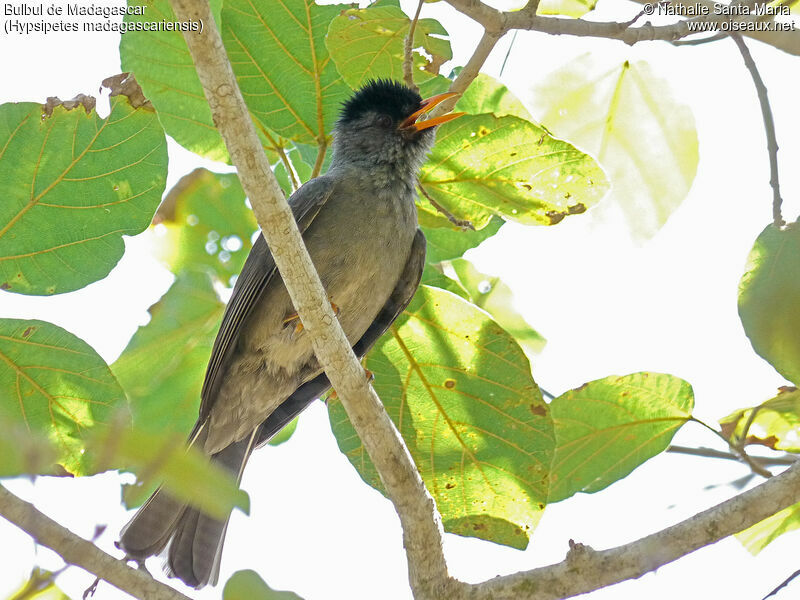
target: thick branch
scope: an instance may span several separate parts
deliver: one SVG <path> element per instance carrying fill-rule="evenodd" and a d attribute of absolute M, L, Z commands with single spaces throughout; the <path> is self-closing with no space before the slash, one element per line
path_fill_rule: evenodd
<path fill-rule="evenodd" d="M 573 545 L 565 560 L 559 564 L 496 578 L 483 583 L 469 586 L 469 593 L 464 597 L 473 600 L 555 600 L 585 593 L 629 579 L 637 578 L 698 549 L 743 530 L 784 509 L 800 500 L 800 465 L 795 465 L 760 485 L 675 525 L 626 545 L 603 551 L 596 551 L 578 544 Z"/>
<path fill-rule="evenodd" d="M 144 571 L 132 568 L 124 562 L 105 553 L 92 543 L 81 538 L 40 512 L 31 504 L 20 499 L 0 485 L 0 515 L 30 535 L 36 542 L 53 550 L 69 564 L 76 565 L 108 582 L 119 589 L 136 597 L 151 600 L 190 600 L 188 597 L 157 581 Z"/>
<path fill-rule="evenodd" d="M 766 136 L 770 167 L 770 184 L 773 190 L 773 224 L 778 227 L 784 225 L 781 210 L 782 201 L 780 190 L 777 155 L 778 147 L 773 116 L 768 97 L 768 92 L 750 52 L 742 37 L 732 33 L 731 37 L 739 49 L 745 64 L 752 77 L 760 104 Z M 751 417 L 756 414 L 753 410 Z"/>
<path fill-rule="evenodd" d="M 442 598 L 441 587 L 449 584 L 442 547 L 441 528 L 432 498 L 428 494 L 407 450 L 374 391 L 371 387 L 335 316 L 297 228 L 291 212 L 272 174 L 257 137 L 206 0 L 171 0 L 178 20 L 203 20 L 204 34 L 186 33 L 185 37 L 216 124 L 225 142 L 231 158 L 295 307 L 312 342 L 316 355 L 337 392 L 350 419 L 376 468 L 400 517 L 408 559 L 410 583 L 419 597 Z"/>

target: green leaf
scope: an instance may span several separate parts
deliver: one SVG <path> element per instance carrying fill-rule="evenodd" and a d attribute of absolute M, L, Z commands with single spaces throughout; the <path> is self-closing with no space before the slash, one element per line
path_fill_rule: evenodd
<path fill-rule="evenodd" d="M 291 592 L 285 591 L 276 591 L 271 589 L 255 571 L 249 570 L 241 570 L 234 573 L 227 582 L 224 588 L 223 595 L 223 600 L 302 600 L 302 598 Z"/>
<path fill-rule="evenodd" d="M 445 274 L 452 272 L 455 278 L 463 289 L 467 291 L 469 301 L 490 314 L 495 321 L 516 339 L 525 352 L 529 359 L 542 351 L 546 341 L 540 334 L 531 327 L 519 313 L 515 311 L 513 295 L 509 287 L 497 277 L 484 274 L 480 272 L 468 261 L 464 259 L 455 259 L 443 265 Z"/>
<path fill-rule="evenodd" d="M 312 158 L 312 162 L 307 162 L 304 155 L 296 146 L 285 151 L 286 156 L 293 168 L 299 183 L 302 184 L 310 179 L 313 171 L 313 165 L 316 160 L 317 148 L 313 148 L 314 157 Z M 281 159 L 275 166 L 274 173 L 285 195 L 290 196 L 293 191 L 291 182 L 284 163 Z M 327 165 L 323 164 L 324 169 Z"/>
<path fill-rule="evenodd" d="M 524 549 L 547 501 L 548 467 L 552 459 L 553 433 L 549 411 L 531 374 L 528 360 L 514 339 L 480 310 L 449 292 L 423 286 L 390 330 L 367 356 L 366 365 L 375 375 L 374 386 L 388 412 L 404 438 L 426 484 L 435 499 L 446 530 L 457 534 L 477 537 Z M 380 481 L 339 401 L 329 401 L 329 417 L 339 446 L 368 484 L 381 490 Z"/>
<path fill-rule="evenodd" d="M 124 253 L 123 235 L 138 234 L 148 226 L 161 198 L 166 178 L 167 157 L 165 136 L 154 112 L 146 108 L 134 108 L 125 96 L 111 97 L 111 111 L 107 119 L 100 119 L 94 110 L 85 111 L 83 103 L 69 109 L 61 105 L 50 106 L 44 113 L 42 105 L 33 103 L 3 104 L 0 110 L 0 196 L 0 289 L 26 294 L 45 295 L 76 290 L 106 276 Z"/>
<path fill-rule="evenodd" d="M 624 63 L 611 68 L 599 65 L 591 56 L 585 55 L 551 74 L 535 88 L 531 96 L 534 112 L 554 134 L 569 140 L 597 158 L 613 184 L 612 192 L 601 214 L 612 207 L 622 212 L 633 235 L 641 239 L 653 236 L 685 198 L 693 182 L 698 162 L 698 143 L 692 109 L 676 100 L 667 81 L 656 77 L 646 62 Z"/>
<path fill-rule="evenodd" d="M 800 452 L 800 389 L 788 387 L 780 390 L 777 396 L 753 408 L 739 410 L 720 420 L 722 433 L 736 445 L 762 445 L 772 449 L 790 452 Z"/>
<path fill-rule="evenodd" d="M 563 394 L 551 402 L 550 407 L 555 426 L 556 446 L 551 472 L 550 502 L 560 501 L 578 492 L 592 493 L 601 490 L 632 472 L 636 467 L 667 448 L 675 432 L 690 418 L 693 405 L 693 392 L 689 383 L 672 375 L 642 372 L 624 376 L 612 376 L 590 382 Z"/>
<path fill-rule="evenodd" d="M 420 178 L 424 191 L 458 218 L 468 220 L 478 229 L 483 228 L 494 214 L 525 224 L 555 224 L 566 216 L 583 212 L 602 198 L 608 188 L 605 176 L 593 159 L 565 142 L 551 137 L 545 130 L 528 121 L 512 116 L 496 117 L 490 114 L 465 116 L 440 126 L 435 145 L 428 161 L 422 168 Z"/>
<path fill-rule="evenodd" d="M 123 70 L 134 74 L 145 95 L 152 103 L 166 132 L 180 144 L 191 151 L 209 159 L 225 162 L 229 160 L 224 143 L 212 120 L 211 112 L 183 35 L 180 31 L 170 31 L 132 30 L 121 36 L 119 52 Z M 130 24 L 157 21 L 175 22 L 176 18 L 167 0 L 128 0 L 128 7 L 144 6 L 144 15 L 125 15 L 124 22 Z M 216 21 L 220 23 L 221 0 L 211 0 L 211 9 Z"/>
<path fill-rule="evenodd" d="M 797 503 L 773 515 L 751 527 L 734 535 L 737 539 L 751 554 L 756 555 L 768 545 L 783 534 L 800 528 L 800 503 Z"/>
<path fill-rule="evenodd" d="M 245 196 L 236 174 L 218 174 L 202 169 L 196 169 L 181 179 L 169 193 L 159 210 L 160 221 L 168 230 L 160 254 L 173 272 L 178 274 L 184 270 L 206 267 L 215 277 L 227 285 L 232 276 L 240 272 L 251 246 L 251 239 L 258 226 L 252 212 L 245 203 Z"/>
<path fill-rule="evenodd" d="M 311 0 L 285 0 L 281 2 L 255 3 L 245 0 L 227 0 L 223 8 L 223 39 L 241 90 L 252 115 L 258 123 L 284 137 L 307 144 L 318 144 L 329 135 L 337 117 L 341 104 L 351 93 L 330 59 L 324 41 L 331 19 L 349 5 L 317 5 Z"/>
<path fill-rule="evenodd" d="M 474 114 L 491 113 L 498 117 L 510 115 L 531 121 L 532 117 L 521 101 L 509 91 L 507 87 L 495 79 L 480 72 L 460 98 L 455 106 L 454 110 Z"/>
<path fill-rule="evenodd" d="M 444 274 L 439 264 L 433 265 L 426 263 L 424 267 L 421 280 L 421 284 L 431 286 L 449 291 L 469 301 L 469 296 L 466 290 L 458 282 Z"/>
<path fill-rule="evenodd" d="M 370 79 L 387 78 L 402 81 L 404 77 L 403 68 L 405 40 L 412 20 L 397 6 L 372 6 L 364 9 L 352 8 L 345 11 L 331 21 L 326 42 L 327 47 L 336 67 L 350 87 L 357 88 Z M 452 52 L 449 41 L 445 39 L 447 32 L 437 20 L 424 18 L 419 20 L 415 29 L 413 48 L 423 48 L 431 58 L 430 63 L 415 52 L 413 73 L 415 82 L 422 85 L 438 75 L 440 64 L 452 59 Z"/>
<path fill-rule="evenodd" d="M 756 353 L 766 360 L 784 377 L 796 384 L 800 385 L 800 301 L 800 224 L 794 223 L 781 228 L 770 225 L 761 232 L 749 254 L 746 268 L 739 285 L 738 310 L 744 329 Z"/>
<path fill-rule="evenodd" d="M 234 507 L 239 507 L 244 513 L 249 513 L 249 498 L 245 491 L 239 489 L 235 476 L 211 461 L 197 448 L 187 447 L 185 436 L 167 432 L 155 432 L 148 426 L 131 428 L 113 425 L 99 431 L 92 441 L 96 456 L 96 465 L 99 471 L 110 468 L 123 469 L 136 473 L 140 484 L 149 492 L 149 482 L 156 481 L 173 496 L 187 502 L 215 518 L 225 519 Z"/>
<path fill-rule="evenodd" d="M 277 446 L 282 444 L 289 440 L 296 430 L 299 418 L 300 417 L 296 417 L 291 421 L 268 441 L 268 444 L 272 446 Z"/>
<path fill-rule="evenodd" d="M 139 328 L 117 361 L 112 365 L 112 369 L 128 395 L 135 425 L 153 431 L 169 431 L 187 435 L 197 417 L 204 374 L 224 307 L 214 291 L 208 274 L 184 271 L 178 277 L 167 293 L 149 309 L 152 318 L 148 324 Z"/>
<path fill-rule="evenodd" d="M 45 436 L 58 450 L 57 462 L 73 475 L 85 475 L 91 473 L 89 458 L 92 452 L 86 452 L 87 436 L 95 427 L 108 421 L 112 414 L 121 412 L 127 414 L 122 390 L 103 359 L 84 341 L 52 323 L 35 320 L 0 319 L 0 421 L 23 425 L 34 437 Z"/>
<path fill-rule="evenodd" d="M 442 261 L 460 257 L 468 250 L 476 247 L 484 241 L 497 233 L 504 221 L 495 215 L 484 228 L 478 230 L 456 229 L 449 227 L 421 227 L 427 241 L 427 251 L 426 260 L 431 263 L 437 263 Z"/>

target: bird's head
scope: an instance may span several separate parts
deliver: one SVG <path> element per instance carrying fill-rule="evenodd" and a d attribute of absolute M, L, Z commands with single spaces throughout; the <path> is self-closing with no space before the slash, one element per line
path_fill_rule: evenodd
<path fill-rule="evenodd" d="M 344 103 L 334 131 L 334 161 L 366 166 L 386 166 L 415 175 L 433 144 L 436 126 L 456 118 L 464 113 L 452 113 L 425 119 L 426 115 L 441 102 L 458 94 L 446 93 L 424 99 L 415 91 L 396 81 L 379 79 L 368 82 Z"/>

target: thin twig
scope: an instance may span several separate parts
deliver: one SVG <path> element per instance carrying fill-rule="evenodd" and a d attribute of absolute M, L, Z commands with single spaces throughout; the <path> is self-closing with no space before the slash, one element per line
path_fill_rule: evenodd
<path fill-rule="evenodd" d="M 130 567 L 126 563 L 107 554 L 89 541 L 84 540 L 39 511 L 31 504 L 22 500 L 0 485 L 0 515 L 30 535 L 37 543 L 53 550 L 67 563 L 78 566 L 137 598 L 145 598 L 155 600 L 190 600 L 189 598 L 166 585 L 155 580 L 147 573 Z"/>
<path fill-rule="evenodd" d="M 672 453 L 709 458 L 722 459 L 741 462 L 742 458 L 737 454 L 704 447 L 699 448 L 670 445 L 666 451 Z M 764 466 L 790 466 L 794 464 L 799 460 L 795 457 L 790 455 L 775 457 L 768 457 L 760 456 L 751 458 Z"/>
<path fill-rule="evenodd" d="M 670 43 L 674 46 L 697 46 L 718 41 L 725 39 L 730 35 L 724 32 L 723 33 L 719 33 L 709 37 L 697 39 L 689 40 L 679 40 L 673 41 Z"/>
<path fill-rule="evenodd" d="M 327 140 L 324 139 L 319 142 L 318 151 L 316 159 L 311 175 L 311 179 L 318 177 L 320 174 L 324 163 L 328 145 Z"/>
<path fill-rule="evenodd" d="M 768 92 L 750 52 L 742 37 L 733 32 L 730 36 L 736 44 L 741 54 L 745 64 L 750 73 L 754 83 L 760 103 L 767 143 L 770 166 L 770 182 L 773 192 L 773 201 L 772 205 L 773 223 L 777 228 L 785 224 L 781 212 L 782 199 L 780 193 L 777 156 L 778 148 L 773 117 L 768 97 Z"/>
<path fill-rule="evenodd" d="M 766 600 L 770 597 L 776 595 L 782 588 L 786 587 L 789 583 L 800 575 L 800 570 L 798 570 L 793 573 L 780 584 L 764 597 L 762 600 Z"/>
<path fill-rule="evenodd" d="M 425 0 L 419 0 L 417 8 L 408 30 L 405 40 L 404 47 L 404 57 L 403 66 L 404 80 L 407 86 L 418 92 L 419 90 L 413 79 L 413 44 L 416 28 L 423 4 Z"/>
<path fill-rule="evenodd" d="M 770 478 L 774 475 L 758 463 L 741 447 L 734 445 L 719 431 L 702 421 L 692 416 L 689 420 L 699 424 L 713 433 L 726 443 L 733 452 L 739 455 L 742 460 L 750 467 L 753 472 L 766 478 Z"/>
<path fill-rule="evenodd" d="M 498 76 L 500 79 L 502 76 L 512 49 L 516 40 L 519 30 L 514 30 L 514 32 L 501 66 Z"/>
<path fill-rule="evenodd" d="M 417 179 L 418 188 L 426 199 L 430 202 L 432 206 L 450 221 L 454 225 L 462 229 L 466 229 L 475 230 L 473 224 L 468 220 L 459 219 L 453 215 L 453 214 L 434 199 L 429 194 L 425 189 L 421 181 Z"/>

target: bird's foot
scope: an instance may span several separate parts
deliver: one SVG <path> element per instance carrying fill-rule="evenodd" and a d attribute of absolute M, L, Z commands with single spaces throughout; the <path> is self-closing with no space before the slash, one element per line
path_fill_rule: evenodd
<path fill-rule="evenodd" d="M 294 335 L 298 334 L 303 331 L 304 327 L 301 321 L 297 312 L 293 312 L 286 316 L 283 321 L 284 326 L 294 323 Z M 334 314 L 338 317 L 340 309 L 333 301 L 329 299 L 330 304 Z"/>

